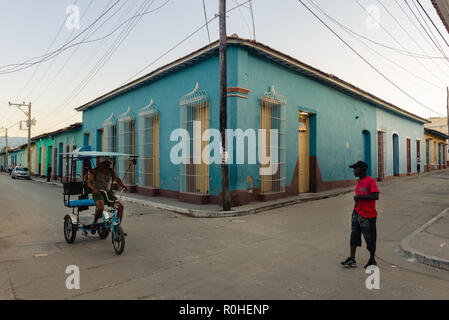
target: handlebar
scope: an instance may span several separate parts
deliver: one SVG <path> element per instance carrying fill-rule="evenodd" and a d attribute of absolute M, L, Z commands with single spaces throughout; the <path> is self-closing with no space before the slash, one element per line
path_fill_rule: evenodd
<path fill-rule="evenodd" d="M 115 201 L 111 200 L 108 196 L 108 193 L 104 190 L 99 190 L 99 192 L 102 192 L 105 196 L 106 200 L 111 203 L 113 203 L 117 201 L 120 201 L 123 193 L 126 188 L 122 188 L 119 195 L 118 200 L 113 200 Z"/>

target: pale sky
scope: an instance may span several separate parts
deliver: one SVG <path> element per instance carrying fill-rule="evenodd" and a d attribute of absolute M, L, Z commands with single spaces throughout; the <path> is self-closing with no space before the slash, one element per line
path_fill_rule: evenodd
<path fill-rule="evenodd" d="M 26 131 L 20 131 L 17 122 L 24 119 L 24 113 L 8 105 L 8 101 L 32 103 L 32 113 L 38 123 L 32 130 L 32 136 L 55 130 L 81 120 L 81 115 L 74 108 L 116 88 L 205 23 L 203 0 L 171 0 L 159 10 L 143 16 L 102 68 L 90 79 L 96 65 L 125 28 L 125 25 L 109 37 L 100 41 L 73 47 L 54 58 L 25 70 L 7 74 L 1 73 L 11 69 L 5 65 L 22 63 L 29 59 L 46 54 L 57 34 L 49 53 L 79 34 L 100 16 L 104 9 L 119 1 L 90 31 L 81 35 L 74 43 L 88 35 L 90 40 L 105 36 L 127 19 L 136 14 L 141 5 L 150 5 L 146 12 L 164 4 L 166 0 L 0 0 L 0 127 L 10 127 L 9 136 L 26 136 Z M 449 84 L 449 64 L 423 31 L 403 0 L 313 0 L 316 4 L 349 29 L 381 44 L 421 55 L 414 58 L 360 39 L 389 60 L 379 56 L 314 9 L 326 23 L 367 60 L 406 92 L 430 108 L 441 114 L 446 115 L 446 88 Z M 373 70 L 328 30 L 296 0 L 253 0 L 256 40 L 324 71 L 335 75 L 406 110 L 423 117 L 438 116 L 412 100 Z M 207 44 L 209 40 L 206 27 L 140 74 L 148 73 Z M 227 35 L 236 33 L 243 38 L 253 38 L 251 14 L 247 4 L 228 14 Z M 67 17 L 66 8 L 76 3 L 82 17 L 79 30 L 70 30 L 64 23 Z M 449 36 L 429 0 L 419 0 L 448 42 Z M 365 8 L 378 8 L 381 28 L 374 28 L 370 18 L 357 1 Z M 209 20 L 218 12 L 218 0 L 204 0 Z M 209 25 L 211 41 L 218 39 L 218 18 Z M 428 20 L 426 20 L 447 56 L 449 49 Z M 245 0 L 228 0 L 226 8 L 230 9 Z M 406 0 L 421 20 L 415 7 L 417 0 Z M 402 26 L 401 29 L 381 4 L 386 7 Z M 407 12 L 415 27 L 401 9 Z"/>

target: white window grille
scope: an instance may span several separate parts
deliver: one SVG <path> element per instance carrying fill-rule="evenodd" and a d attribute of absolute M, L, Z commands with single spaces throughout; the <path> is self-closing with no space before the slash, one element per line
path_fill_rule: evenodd
<path fill-rule="evenodd" d="M 285 116 L 286 98 L 276 93 L 274 86 L 270 86 L 270 91 L 265 93 L 261 100 L 260 117 L 260 129 L 265 130 L 264 141 L 259 141 L 259 148 L 263 148 L 258 152 L 262 152 L 263 156 L 271 160 L 266 164 L 260 163 L 260 190 L 262 194 L 271 193 L 276 193 L 285 192 L 286 182 L 286 125 Z M 277 137 L 271 135 L 271 130 L 277 131 Z M 273 140 L 276 137 L 277 141 Z"/>
<path fill-rule="evenodd" d="M 117 138 L 116 131 L 116 120 L 113 113 L 112 113 L 110 117 L 103 122 L 104 131 L 103 136 L 104 142 L 103 140 L 104 145 L 103 147 L 105 152 L 115 152 L 116 150 L 116 136 Z"/>
<path fill-rule="evenodd" d="M 379 181 L 381 181 L 385 178 L 387 170 L 386 165 L 387 167 L 387 150 L 386 146 L 387 140 L 386 142 L 387 137 L 385 128 L 380 129 L 382 130 L 378 130 L 378 137 L 377 135 L 378 141 L 378 177 Z"/>
<path fill-rule="evenodd" d="M 151 100 L 150 104 L 140 110 L 139 115 L 139 185 L 143 187 L 148 187 L 156 189 L 159 188 L 159 118 L 160 116 L 157 108 L 154 104 L 153 100 Z"/>
<path fill-rule="evenodd" d="M 135 155 L 135 118 L 129 106 L 126 112 L 119 116 L 119 152 L 132 155 Z M 127 184 L 131 185 L 135 185 L 135 166 L 128 157 L 119 157 L 119 175 Z"/>
<path fill-rule="evenodd" d="M 180 163 L 180 192 L 185 193 L 191 193 L 201 195 L 205 195 L 209 194 L 209 168 L 208 159 L 202 159 L 203 150 L 209 145 L 209 139 L 202 140 L 202 136 L 210 126 L 210 100 L 205 90 L 200 89 L 197 82 L 195 89 L 190 93 L 182 97 L 180 101 L 181 110 L 180 121 L 181 128 L 187 130 L 189 134 L 190 155 L 183 155 L 185 163 Z"/>

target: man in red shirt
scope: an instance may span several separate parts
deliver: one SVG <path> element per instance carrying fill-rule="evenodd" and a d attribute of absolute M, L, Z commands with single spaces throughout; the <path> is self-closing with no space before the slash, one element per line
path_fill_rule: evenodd
<path fill-rule="evenodd" d="M 360 161 L 349 167 L 354 169 L 354 175 L 359 178 L 355 190 L 356 195 L 354 196 L 355 204 L 354 210 L 352 214 L 350 245 L 350 256 L 344 261 L 340 263 L 346 267 L 356 267 L 357 265 L 355 259 L 356 248 L 362 246 L 361 236 L 363 233 L 367 246 L 367 248 L 370 253 L 370 258 L 368 262 L 365 266 L 365 270 L 369 265 L 377 265 L 375 258 L 377 232 L 376 228 L 377 212 L 375 208 L 375 201 L 379 199 L 379 190 L 374 179 L 367 175 L 366 171 L 368 166 L 365 162 Z"/>

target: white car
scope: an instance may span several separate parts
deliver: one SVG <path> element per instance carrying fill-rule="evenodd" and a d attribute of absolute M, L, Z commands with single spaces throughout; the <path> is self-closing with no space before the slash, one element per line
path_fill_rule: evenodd
<path fill-rule="evenodd" d="M 21 178 L 29 180 L 31 180 L 30 173 L 28 169 L 28 168 L 17 166 L 16 166 L 11 173 L 11 177 L 12 179 Z"/>

